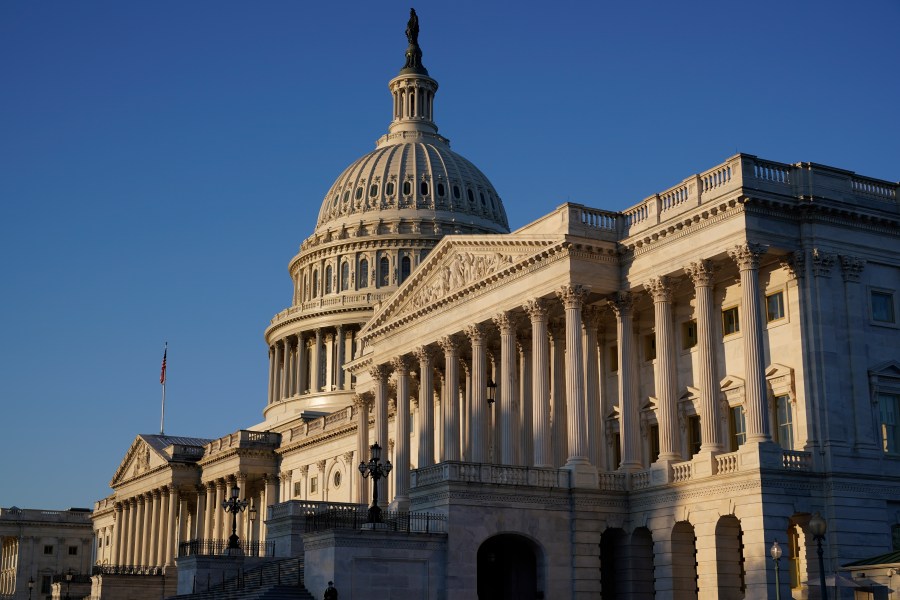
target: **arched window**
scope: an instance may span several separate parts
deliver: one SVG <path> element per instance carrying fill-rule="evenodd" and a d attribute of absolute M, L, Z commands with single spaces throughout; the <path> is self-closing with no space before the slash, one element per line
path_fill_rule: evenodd
<path fill-rule="evenodd" d="M 379 271 L 378 275 L 379 279 L 379 287 L 387 287 L 390 283 L 390 261 L 388 257 L 384 256 L 379 260 Z"/>
<path fill-rule="evenodd" d="M 332 285 L 332 281 L 333 273 L 332 266 L 328 265 L 325 270 L 324 287 L 324 294 L 329 294 L 333 292 Z"/>
<path fill-rule="evenodd" d="M 409 181 L 405 181 L 403 184 L 403 194 L 407 196 L 410 195 L 411 191 L 411 185 Z"/>
<path fill-rule="evenodd" d="M 319 278 L 318 271 L 314 269 L 312 278 L 313 282 L 312 287 L 312 297 L 318 297 L 319 293 Z"/>
<path fill-rule="evenodd" d="M 341 291 L 345 291 L 350 289 L 350 268 L 349 263 L 345 261 L 341 267 Z"/>
<path fill-rule="evenodd" d="M 386 186 L 386 192 L 385 190 L 386 195 L 391 196 L 394 194 L 394 183 L 392 182 L 388 182 Z"/>
<path fill-rule="evenodd" d="M 445 193 L 444 183 L 438 183 L 437 186 L 437 193 L 439 197 L 444 197 Z"/>
<path fill-rule="evenodd" d="M 428 189 L 428 184 L 426 181 L 422 181 L 421 183 L 420 181 L 420 195 L 425 196 L 427 196 L 429 188 Z"/>
<path fill-rule="evenodd" d="M 370 188 L 370 197 L 374 197 L 376 196 L 378 191 L 378 187 L 377 184 L 372 184 Z"/>
<path fill-rule="evenodd" d="M 368 270 L 369 268 L 367 259 L 363 258 L 359 264 L 359 276 L 358 274 L 359 289 L 368 287 Z"/>
<path fill-rule="evenodd" d="M 350 192 L 351 191 L 347 190 L 344 195 L 344 202 L 348 202 L 350 197 Z"/>
<path fill-rule="evenodd" d="M 356 190 L 355 197 L 357 199 L 361 199 L 363 194 L 363 189 L 362 187 L 358 187 Z"/>
<path fill-rule="evenodd" d="M 401 259 L 400 274 L 400 283 L 404 283 L 405 279 L 409 277 L 411 270 L 411 260 L 409 256 L 405 256 Z"/>

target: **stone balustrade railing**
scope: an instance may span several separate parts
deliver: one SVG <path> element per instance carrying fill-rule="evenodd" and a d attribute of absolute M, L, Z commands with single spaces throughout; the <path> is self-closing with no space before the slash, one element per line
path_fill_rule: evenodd
<path fill-rule="evenodd" d="M 672 482 L 681 482 L 691 480 L 693 473 L 693 464 L 689 461 L 672 464 Z"/>
<path fill-rule="evenodd" d="M 738 472 L 739 468 L 738 463 L 738 452 L 732 452 L 730 453 L 715 455 L 716 465 L 716 474 L 726 474 Z"/>
<path fill-rule="evenodd" d="M 554 488 L 567 488 L 569 481 L 569 472 L 561 469 L 528 467 L 447 461 L 435 465 L 412 471 L 412 487 L 452 481 L 491 484 L 518 485 Z"/>
<path fill-rule="evenodd" d="M 270 326 L 275 325 L 296 316 L 303 314 L 336 307 L 347 308 L 369 308 L 376 303 L 381 301 L 393 294 L 393 290 L 383 292 L 344 292 L 333 294 L 307 301 L 279 312 L 270 320 Z"/>
<path fill-rule="evenodd" d="M 631 477 L 631 488 L 634 490 L 640 490 L 649 487 L 651 483 L 651 471 L 649 470 L 634 472 Z"/>
<path fill-rule="evenodd" d="M 782 465 L 784 469 L 795 471 L 812 471 L 812 453 L 803 451 L 783 450 L 782 455 Z"/>

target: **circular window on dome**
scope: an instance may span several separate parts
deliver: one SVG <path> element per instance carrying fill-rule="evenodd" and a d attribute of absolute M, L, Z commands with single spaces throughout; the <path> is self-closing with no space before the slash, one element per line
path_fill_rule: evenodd
<path fill-rule="evenodd" d="M 360 200 L 363 194 L 363 189 L 364 188 L 360 187 L 356 189 L 355 198 Z"/>
<path fill-rule="evenodd" d="M 410 195 L 411 191 L 411 185 L 409 181 L 405 181 L 403 184 L 403 194 L 407 196 Z"/>
<path fill-rule="evenodd" d="M 333 486 L 338 489 L 341 485 L 342 481 L 342 475 L 340 471 L 335 471 L 334 475 L 333 476 Z"/>
<path fill-rule="evenodd" d="M 455 199 L 459 199 L 460 197 L 460 189 L 457 185 L 453 185 L 453 194 Z"/>
<path fill-rule="evenodd" d="M 386 195 L 391 196 L 394 194 L 394 183 L 392 182 L 388 182 L 386 186 L 386 192 L 385 190 Z"/>
<path fill-rule="evenodd" d="M 474 203 L 474 195 L 472 190 L 468 188 L 467 192 L 467 196 L 470 203 Z"/>
<path fill-rule="evenodd" d="M 425 180 L 420 183 L 420 193 L 423 197 L 428 195 L 428 184 Z"/>
<path fill-rule="evenodd" d="M 378 192 L 378 188 L 377 184 L 373 184 L 370 188 L 370 197 L 374 197 L 376 196 Z"/>
<path fill-rule="evenodd" d="M 437 193 L 439 197 L 444 197 L 445 193 L 445 189 L 443 183 L 438 183 L 437 186 Z"/>

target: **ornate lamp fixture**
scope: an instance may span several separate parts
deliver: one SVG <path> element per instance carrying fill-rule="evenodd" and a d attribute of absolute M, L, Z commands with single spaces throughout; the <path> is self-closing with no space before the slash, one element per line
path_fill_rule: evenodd
<path fill-rule="evenodd" d="M 776 539 L 770 549 L 770 554 L 774 561 L 775 567 L 776 600 L 780 600 L 779 564 L 782 554 L 782 550 Z"/>
<path fill-rule="evenodd" d="M 817 543 L 817 551 L 819 559 L 820 577 L 820 584 L 822 592 L 822 596 L 823 600 L 828 599 L 825 577 L 824 561 L 822 544 L 827 528 L 827 524 L 824 518 L 816 511 L 811 518 L 808 525 L 809 530 L 813 535 Z"/>
<path fill-rule="evenodd" d="M 486 393 L 488 405 L 492 407 L 496 399 L 496 392 L 497 386 L 495 382 L 491 379 L 489 379 L 486 385 Z"/>
<path fill-rule="evenodd" d="M 232 531 L 227 548 L 229 550 L 240 548 L 239 541 L 236 531 L 236 519 L 237 515 L 245 510 L 248 505 L 248 501 L 239 499 L 240 493 L 240 488 L 236 485 L 232 487 L 231 499 L 222 502 L 222 507 L 226 513 L 231 513 L 233 516 Z"/>
<path fill-rule="evenodd" d="M 371 458 L 369 462 L 361 462 L 358 468 L 362 476 L 365 478 L 371 477 L 373 481 L 373 495 L 372 504 L 368 510 L 367 523 L 378 523 L 382 522 L 381 510 L 378 504 L 378 480 L 388 475 L 392 469 L 392 465 L 390 460 L 383 464 L 380 461 L 382 449 L 376 441 L 370 448 L 371 454 Z"/>

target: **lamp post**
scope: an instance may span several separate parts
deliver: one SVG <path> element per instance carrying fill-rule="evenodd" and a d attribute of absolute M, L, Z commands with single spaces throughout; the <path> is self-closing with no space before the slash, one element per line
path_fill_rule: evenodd
<path fill-rule="evenodd" d="M 780 546 L 776 539 L 770 549 L 770 554 L 774 561 L 775 567 L 776 600 L 780 600 L 780 591 L 779 568 L 779 564 L 782 553 Z"/>
<path fill-rule="evenodd" d="M 497 386 L 495 382 L 491 379 L 489 379 L 486 385 L 486 391 L 487 401 L 489 406 L 493 406 L 496 399 L 496 392 Z"/>
<path fill-rule="evenodd" d="M 227 548 L 228 550 L 239 549 L 239 538 L 236 532 L 236 518 L 239 513 L 245 510 L 248 505 L 248 501 L 239 499 L 240 491 L 239 487 L 236 485 L 232 488 L 231 499 L 222 502 L 222 506 L 226 513 L 231 513 L 233 516 L 232 531 Z"/>
<path fill-rule="evenodd" d="M 27 583 L 28 591 L 28 596 L 29 600 L 31 600 L 32 596 L 32 591 L 34 587 L 35 583 L 33 577 L 29 577 L 29 579 Z"/>
<path fill-rule="evenodd" d="M 817 543 L 817 550 L 819 559 L 820 579 L 820 584 L 822 591 L 822 596 L 823 600 L 828 599 L 825 577 L 823 551 L 822 544 L 827 528 L 827 524 L 824 518 L 816 511 L 811 518 L 808 525 L 809 529 Z"/>
<path fill-rule="evenodd" d="M 362 476 L 365 478 L 371 477 L 373 481 L 373 497 L 372 504 L 368 510 L 367 523 L 382 523 L 381 510 L 378 504 L 378 480 L 388 475 L 392 469 L 392 464 L 388 460 L 384 464 L 380 463 L 381 451 L 382 449 L 376 441 L 370 448 L 371 452 L 371 458 L 369 462 L 361 462 L 358 468 Z"/>
<path fill-rule="evenodd" d="M 247 541 L 249 542 L 252 537 L 254 524 L 257 517 L 257 510 L 254 505 L 254 504 L 251 498 L 249 509 L 248 512 L 248 517 L 250 522 L 250 526 L 248 532 Z M 253 555 L 257 556 L 259 555 L 258 551 Z"/>
<path fill-rule="evenodd" d="M 70 600 L 70 585 L 74 574 L 71 568 L 66 571 L 65 576 L 66 583 L 67 583 L 65 600 Z"/>

